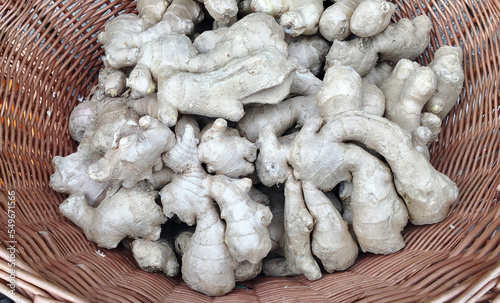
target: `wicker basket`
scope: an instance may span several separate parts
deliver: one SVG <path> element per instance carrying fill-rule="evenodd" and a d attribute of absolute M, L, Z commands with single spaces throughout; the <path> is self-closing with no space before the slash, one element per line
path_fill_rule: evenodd
<path fill-rule="evenodd" d="M 100 249 L 86 240 L 80 229 L 63 218 L 57 209 L 64 197 L 49 189 L 49 177 L 53 171 L 51 160 L 54 155 L 67 155 L 77 148 L 67 132 L 68 115 L 79 100 L 90 92 L 102 63 L 99 58 L 103 51 L 96 37 L 110 17 L 136 9 L 133 1 L 20 0 L 0 1 L 0 86 L 1 121 L 0 126 L 0 199 L 1 203 L 0 250 L 0 292 L 24 302 L 209 302 L 381 302 L 452 301 L 461 302 L 500 301 L 500 233 L 495 233 L 500 226 L 500 211 L 497 188 L 500 182 L 499 161 L 500 14 L 494 0 L 464 0 L 398 1 L 397 19 L 426 13 L 433 21 L 432 45 L 421 59 L 425 65 L 432 59 L 434 50 L 441 45 L 461 45 L 464 50 L 465 85 L 459 101 L 444 123 L 439 143 L 432 146 L 432 164 L 456 181 L 460 189 L 459 199 L 453 205 L 448 218 L 442 223 L 430 226 L 408 227 L 403 234 L 407 245 L 403 251 L 389 256 L 363 254 L 349 271 L 325 275 L 321 280 L 312 282 L 301 276 L 293 278 L 275 278 L 259 277 L 246 283 L 224 297 L 210 298 L 190 290 L 179 278 L 173 279 L 139 270 L 129 252 L 121 248 L 111 251 Z M 9 266 L 12 262 L 16 264 L 15 281 L 15 295 L 10 295 L 8 283 L 12 277 Z M 8 201 L 15 200 L 15 220 L 8 222 Z M 12 244 L 18 249 L 13 261 L 7 249 Z M 15 239 L 8 238 L 15 229 Z"/>

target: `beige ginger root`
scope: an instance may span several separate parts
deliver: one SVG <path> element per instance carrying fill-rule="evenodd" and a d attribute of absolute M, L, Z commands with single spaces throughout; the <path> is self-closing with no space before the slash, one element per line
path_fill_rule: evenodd
<path fill-rule="evenodd" d="M 238 0 L 197 0 L 202 3 L 203 3 L 205 7 L 211 16 L 217 21 L 223 24 L 227 24 L 235 20 L 238 12 Z"/>
<path fill-rule="evenodd" d="M 311 118 L 301 130 L 293 142 L 288 156 L 295 178 L 302 180 L 315 188 L 323 190 L 330 190 L 342 181 L 348 181 L 352 179 L 353 187 L 351 202 L 354 230 L 359 244 L 363 251 L 386 254 L 400 250 L 405 245 L 401 233 L 407 222 L 407 213 L 403 202 L 399 197 L 393 185 L 392 176 L 388 168 L 378 159 L 358 146 L 330 139 L 330 133 L 323 134 L 324 128 L 338 120 L 338 118 L 327 124 L 318 132 L 322 123 L 321 119 Z M 344 256 L 349 261 L 349 254 Z"/>
<path fill-rule="evenodd" d="M 302 182 L 305 201 L 308 209 L 316 223 L 312 235 L 311 247 L 313 254 L 321 260 L 324 268 L 328 272 L 344 270 L 353 265 L 358 253 L 358 247 L 356 242 L 352 239 L 347 225 L 339 212 L 333 205 L 329 198 L 320 190 L 313 185 L 306 182 Z M 362 205 L 363 211 L 366 209 L 366 205 Z"/>
<path fill-rule="evenodd" d="M 428 67 L 419 67 L 411 73 L 406 81 L 396 102 L 387 102 L 385 113 L 385 117 L 399 125 L 403 129 L 411 133 L 420 126 L 421 113 L 423 108 L 427 101 L 431 98 L 435 91 L 437 86 L 437 81 L 434 72 Z"/>
<path fill-rule="evenodd" d="M 102 60 L 106 66 L 116 69 L 133 66 L 137 63 L 142 46 L 147 43 L 155 40 L 170 33 L 189 34 L 193 29 L 195 24 L 203 18 L 202 12 L 196 2 L 192 0 L 174 0 L 165 13 L 162 20 L 150 28 L 147 28 L 149 24 L 145 24 L 143 19 L 134 14 L 124 14 L 117 17 L 112 20 L 106 25 L 105 30 L 98 35 L 99 42 L 103 44 L 105 51 L 105 55 Z"/>
<path fill-rule="evenodd" d="M 142 44 L 143 40 L 140 34 L 145 30 L 145 27 L 142 20 L 137 15 L 129 14 L 123 14 L 111 20 L 105 27 L 105 30 L 98 35 L 98 40 L 104 46 L 105 54 L 103 61 L 105 65 L 117 69 L 128 66 L 133 66 L 137 61 L 139 53 L 139 48 Z"/>
<path fill-rule="evenodd" d="M 88 127 L 94 125 L 98 116 L 99 102 L 85 100 L 76 106 L 71 113 L 69 118 L 68 127 L 70 135 L 74 141 L 80 142 L 83 138 L 86 131 Z"/>
<path fill-rule="evenodd" d="M 318 30 L 318 23 L 323 11 L 323 1 L 319 0 L 279 0 L 275 1 L 259 0 L 251 0 L 251 7 L 253 12 L 263 12 L 279 19 L 280 24 L 286 33 L 292 36 L 307 35 L 315 34 Z"/>
<path fill-rule="evenodd" d="M 158 171 L 162 168 L 161 155 L 172 147 L 174 143 L 174 138 L 173 134 L 168 127 L 152 117 L 144 116 L 139 121 L 138 132 L 120 139 L 117 147 L 108 151 L 100 160 L 90 165 L 88 169 L 88 173 L 91 178 L 99 182 L 111 181 L 115 184 L 119 183 L 123 186 L 129 188 L 135 185 L 138 181 L 152 178 L 153 171 Z"/>
<path fill-rule="evenodd" d="M 351 18 L 350 29 L 352 33 L 359 37 L 370 37 L 375 36 L 383 31 L 389 24 L 391 17 L 396 9 L 396 5 L 390 2 L 383 0 L 363 0 L 356 8 Z"/>
<path fill-rule="evenodd" d="M 87 127 L 80 144 L 90 144 L 91 151 L 103 155 L 113 148 L 115 148 L 121 138 L 138 132 L 138 128 L 139 116 L 128 108 L 127 103 L 125 98 L 107 98 L 97 104 L 98 116 Z"/>
<path fill-rule="evenodd" d="M 264 205 L 254 202 L 247 193 L 250 189 L 252 185 L 250 179 L 232 179 L 222 175 L 212 176 L 209 190 L 212 197 L 218 204 L 221 210 L 221 218 L 225 220 L 226 224 L 225 241 L 232 256 L 239 262 L 248 261 L 254 264 L 259 263 L 267 254 L 271 248 L 271 243 L 267 227 L 270 224 L 272 216 L 270 210 Z"/>
<path fill-rule="evenodd" d="M 238 264 L 230 254 L 224 239 L 225 228 L 210 198 L 208 191 L 204 186 L 206 174 L 201 167 L 196 150 L 196 141 L 192 126 L 188 126 L 182 135 L 178 135 L 177 144 L 163 157 L 166 164 L 178 173 L 171 182 L 161 190 L 160 194 L 162 198 L 163 211 L 168 218 L 176 214 L 180 220 L 190 225 L 196 224 L 196 229 L 187 243 L 181 246 L 178 241 L 175 246 L 182 249 L 182 277 L 189 287 L 206 295 L 217 296 L 223 295 L 233 289 L 235 285 L 234 272 Z"/>
<path fill-rule="evenodd" d="M 95 208 L 89 205 L 84 195 L 79 193 L 72 195 L 60 204 L 59 209 L 63 215 L 83 230 L 87 239 L 97 244 L 98 246 L 110 249 L 116 247 L 124 237 L 137 238 L 143 238 L 148 240 L 155 241 L 159 239 L 161 230 L 161 224 L 165 223 L 167 219 L 162 213 L 161 207 L 156 204 L 155 200 L 156 192 L 136 186 L 132 188 L 122 188 L 113 194 L 108 194 L 104 200 Z"/>
<path fill-rule="evenodd" d="M 334 4 L 325 9 L 321 16 L 319 23 L 319 30 L 322 36 L 329 41 L 339 40 L 343 40 L 348 37 L 351 33 L 350 25 L 352 16 L 356 8 L 363 0 L 337 0 Z"/>
<path fill-rule="evenodd" d="M 257 276 L 262 270 L 262 266 L 263 262 L 261 261 L 255 264 L 248 261 L 244 261 L 239 263 L 234 272 L 234 276 L 235 282 L 245 281 L 250 280 Z M 175 236 L 175 249 L 176 253 L 182 257 L 193 235 L 193 231 L 188 230 L 184 230 Z"/>
<path fill-rule="evenodd" d="M 142 270 L 149 272 L 161 272 L 170 277 L 175 277 L 179 271 L 179 264 L 172 245 L 170 242 L 165 239 L 160 239 L 156 241 L 152 241 L 144 239 L 136 239 L 131 244 L 131 248 L 134 258 Z"/>
<path fill-rule="evenodd" d="M 399 20 L 397 23 L 389 25 L 386 29 L 376 36 L 368 38 L 356 38 L 349 41 L 343 41 L 335 40 L 326 58 L 325 70 L 334 65 L 341 65 L 350 66 L 356 70 L 361 76 L 365 75 L 375 66 L 378 59 L 388 60 L 393 62 L 397 62 L 401 59 L 407 59 L 412 60 L 419 56 L 426 48 L 429 44 L 430 40 L 430 32 L 432 25 L 430 20 L 426 15 L 421 15 L 411 20 L 404 18 Z"/>
<path fill-rule="evenodd" d="M 333 44 L 330 49 L 326 57 L 325 70 L 328 70 L 330 67 L 335 65 L 352 67 L 359 75 L 364 76 L 375 66 L 378 59 L 378 52 L 374 48 L 372 38 L 356 38 L 348 41 L 334 40 Z"/>
<path fill-rule="evenodd" d="M 459 47 L 443 46 L 436 51 L 434 59 L 428 66 L 433 70 L 437 77 L 437 89 L 433 96 L 425 105 L 425 109 L 443 119 L 453 107 L 457 101 L 462 89 L 464 78 L 464 74 L 462 64 L 463 56 L 462 49 Z"/>
<path fill-rule="evenodd" d="M 428 159 L 430 158 L 428 147 L 437 137 L 440 131 L 441 122 L 437 120 L 438 128 L 434 119 L 424 119 L 424 123 L 428 123 L 432 130 L 424 125 L 421 127 L 422 114 L 422 110 L 427 101 L 432 97 L 436 90 L 437 85 L 436 76 L 432 70 L 428 67 L 420 67 L 417 63 L 402 59 L 398 62 L 391 76 L 382 84 L 381 89 L 385 94 L 386 98 L 386 104 L 385 117 L 396 123 L 403 129 L 409 132 L 412 136 L 414 146 L 419 151 Z M 425 116 L 429 118 L 432 114 Z"/>
<path fill-rule="evenodd" d="M 428 112 L 424 112 L 421 116 L 420 121 L 421 126 L 428 128 L 431 132 L 432 136 L 431 137 L 431 141 L 429 141 L 429 145 L 432 141 L 437 141 L 439 135 L 441 131 L 442 122 L 440 118 L 436 115 Z"/>
<path fill-rule="evenodd" d="M 373 38 L 373 43 L 374 47 L 379 53 L 381 59 L 396 62 L 399 60 L 404 58 L 412 60 L 416 59 L 421 54 L 422 54 L 429 44 L 430 40 L 430 36 L 429 35 L 432 28 L 432 24 L 429 18 L 424 15 L 420 15 L 411 20 L 406 18 L 400 19 L 397 23 L 391 24 L 382 32 Z M 396 38 L 396 44 L 392 42 Z"/>
<path fill-rule="evenodd" d="M 193 0 L 173 0 L 171 2 L 162 18 L 161 25 L 163 28 L 164 34 L 167 33 L 192 34 L 195 25 L 202 21 L 204 17 L 204 13 L 199 3 Z"/>
<path fill-rule="evenodd" d="M 210 51 L 215 48 L 216 44 L 227 34 L 229 27 L 223 27 L 215 29 L 205 31 L 194 38 L 193 45 L 200 54 L 204 54 Z"/>
<path fill-rule="evenodd" d="M 353 140 L 364 144 L 369 148 L 376 150 L 388 163 L 394 175 L 394 182 L 399 193 L 406 203 L 411 221 L 415 225 L 430 224 L 442 221 L 446 217 L 450 204 L 458 197 L 458 188 L 448 177 L 436 171 L 423 155 L 414 149 L 410 136 L 398 126 L 386 119 L 359 112 L 342 114 L 332 122 L 326 124 L 321 130 L 332 140 L 339 142 Z"/>
<path fill-rule="evenodd" d="M 409 77 L 420 65 L 407 59 L 400 59 L 392 71 L 392 72 L 388 78 L 384 80 L 380 86 L 380 88 L 384 95 L 386 100 L 386 109 L 392 108 L 397 106 L 402 91 L 406 82 Z"/>
<path fill-rule="evenodd" d="M 162 70 L 183 70 L 189 60 L 196 56 L 196 51 L 192 45 L 190 39 L 184 35 L 171 35 L 165 35 L 142 45 L 140 54 L 138 56 L 137 61 L 127 80 L 127 86 L 139 95 L 145 95 L 153 93 L 156 88 L 155 79 L 157 82 Z"/>
<path fill-rule="evenodd" d="M 373 115 L 383 117 L 385 110 L 385 97 L 383 93 L 376 85 L 370 84 L 363 80 L 362 85 L 362 99 L 361 110 L 365 112 Z"/>
<path fill-rule="evenodd" d="M 145 28 L 149 28 L 153 26 L 159 22 L 162 18 L 169 4 L 170 0 L 138 0 L 136 6 L 139 15 L 143 21 Z"/>
<path fill-rule="evenodd" d="M 126 76 L 124 72 L 120 70 L 116 70 L 107 77 L 105 82 L 104 84 L 104 88 L 105 94 L 111 97 L 115 97 L 122 94 L 126 89 Z"/>
<path fill-rule="evenodd" d="M 78 151 L 65 157 L 56 156 L 51 160 L 55 170 L 50 179 L 50 185 L 55 191 L 71 195 L 78 193 L 82 194 L 91 206 L 96 206 L 105 198 L 106 192 L 112 185 L 108 182 L 99 183 L 89 177 L 87 173 L 88 166 L 100 159 L 100 155 L 90 152 L 88 146 L 80 145 Z"/>
<path fill-rule="evenodd" d="M 227 29 L 222 37 L 209 52 L 190 58 L 187 68 L 190 72 L 207 72 L 217 70 L 221 68 L 233 59 L 248 56 L 268 47 L 275 47 L 282 55 L 287 56 L 287 45 L 284 39 L 284 34 L 282 29 L 272 16 L 261 13 L 255 13 L 244 17 Z"/>
<path fill-rule="evenodd" d="M 208 295 L 223 295 L 232 289 L 235 284 L 235 271 L 239 263 L 246 261 L 255 264 L 260 262 L 267 254 L 271 247 L 271 242 L 267 228 L 271 220 L 271 213 L 267 207 L 252 200 L 247 193 L 250 189 L 252 182 L 248 179 L 235 180 L 222 175 L 216 176 L 208 175 L 203 169 L 197 153 L 197 141 L 194 135 L 194 129 L 198 126 L 187 124 L 177 135 L 177 144 L 163 156 L 163 161 L 177 173 L 173 180 L 161 190 L 163 209 L 168 218 L 174 215 L 189 225 L 196 223 L 196 229 L 183 253 L 182 266 L 183 278 L 190 287 Z M 212 203 L 212 199 L 218 203 L 221 211 L 221 218 Z M 225 228 L 220 218 L 226 220 Z"/>
<path fill-rule="evenodd" d="M 313 257 L 311 249 L 310 234 L 314 227 L 314 220 L 306 207 L 303 198 L 301 186 L 300 182 L 295 180 L 289 172 L 285 187 L 284 228 L 284 233 L 281 239 L 281 246 L 284 252 L 286 263 L 291 270 L 296 273 L 303 274 L 310 280 L 316 280 L 321 278 L 321 272 L 319 267 Z"/>
<path fill-rule="evenodd" d="M 206 164 L 207 171 L 210 173 L 222 174 L 232 178 L 236 178 L 253 173 L 254 169 L 253 163 L 256 159 L 257 149 L 255 145 L 246 139 L 241 137 L 236 129 L 228 128 L 225 120 L 221 119 L 217 119 L 208 130 L 203 133 L 198 149 L 198 155 L 201 161 Z M 232 155 L 228 155 L 228 150 L 231 150 Z"/>
<path fill-rule="evenodd" d="M 158 85 L 159 114 L 150 113 L 150 115 L 159 117 L 162 122 L 170 126 L 175 124 L 178 112 L 220 117 L 234 121 L 239 120 L 243 114 L 243 104 L 252 103 L 277 103 L 286 97 L 290 90 L 295 65 L 286 58 L 286 44 L 283 40 L 283 33 L 272 17 L 261 14 L 252 14 L 235 23 L 228 32 L 210 52 L 198 55 L 189 38 L 182 36 L 170 35 L 146 44 L 142 49 L 139 61 L 130 75 L 128 85 L 139 94 L 148 94 L 154 91 L 156 81 Z M 244 36 L 235 34 L 235 30 L 248 25 L 249 21 L 254 26 L 263 25 L 259 30 L 245 32 Z M 242 42 L 246 47 L 236 46 L 236 42 Z M 231 89 L 234 85 L 242 89 Z M 196 73 L 183 71 L 188 70 Z"/>
<path fill-rule="evenodd" d="M 190 227 L 190 229 L 183 230 L 175 235 L 174 240 L 174 247 L 176 254 L 182 257 L 185 250 L 190 241 L 191 238 L 194 232 L 194 228 L 192 231 Z"/>
<path fill-rule="evenodd" d="M 275 105 L 266 105 L 259 107 L 250 107 L 246 108 L 245 114 L 241 120 L 237 123 L 237 128 L 243 136 L 252 142 L 255 142 L 266 125 L 270 124 L 275 131 L 277 136 L 281 136 L 285 131 L 295 125 L 303 125 L 308 118 L 315 115 L 319 115 L 319 112 L 315 105 L 314 97 L 297 96 L 283 101 Z"/>
<path fill-rule="evenodd" d="M 239 263 L 237 268 L 235 270 L 235 274 L 234 272 L 236 282 L 241 282 L 250 280 L 254 278 L 261 273 L 263 264 L 263 260 L 257 263 L 252 263 L 248 261 L 244 261 L 240 263 Z"/>
<path fill-rule="evenodd" d="M 319 92 L 316 100 L 316 104 L 324 120 L 328 122 L 335 118 L 335 116 L 346 111 L 359 110 L 361 109 L 363 102 L 362 80 L 358 73 L 352 68 L 348 66 L 340 66 L 336 65 L 329 69 L 328 69 L 324 77 L 323 84 Z"/>
<path fill-rule="evenodd" d="M 328 198 L 324 194 L 320 195 L 306 183 L 297 180 L 294 169 L 293 176 L 288 163 L 293 153 L 289 146 L 281 144 L 270 126 L 267 126 L 261 134 L 257 143 L 260 149 L 256 166 L 261 182 L 268 186 L 280 183 L 285 183 L 285 196 L 284 233 L 280 241 L 280 245 L 286 258 L 279 262 L 286 262 L 287 266 L 278 266 L 278 268 L 285 268 L 287 273 L 305 274 L 309 279 L 315 279 L 320 277 L 320 273 L 316 270 L 317 266 L 312 254 L 319 258 L 326 269 L 330 271 L 344 269 L 353 263 L 357 255 L 357 247 L 350 237 L 347 227 L 336 223 L 344 224 L 340 215 Z M 335 226 L 334 230 L 341 231 L 334 236 L 339 236 L 344 244 L 340 244 L 336 241 L 331 242 L 332 238 L 327 236 L 326 225 Z M 307 189 L 308 193 L 304 204 L 302 183 L 305 187 L 304 196 Z M 313 249 L 311 252 L 310 232 L 313 236 Z M 317 230 L 313 223 L 313 215 L 317 225 Z M 351 243 L 346 245 L 347 251 L 341 247 L 347 243 Z M 271 274 L 272 270 L 268 268 L 267 273 Z M 309 151 L 308 155 L 316 155 Z M 297 138 L 291 142 L 292 146 Z M 323 211 L 330 215 L 325 216 Z M 267 268 L 267 262 L 263 266 Z"/>
<path fill-rule="evenodd" d="M 158 100 L 160 107 L 162 122 L 168 125 L 174 125 L 177 119 L 177 112 L 215 117 L 219 117 L 233 121 L 238 121 L 244 114 L 243 105 L 251 103 L 274 104 L 284 99 L 288 94 L 291 86 L 295 68 L 293 64 L 273 48 L 269 48 L 251 56 L 235 59 L 228 63 L 223 69 L 212 72 L 196 74 L 185 72 L 171 73 L 163 72 L 158 79 Z M 240 87 L 234 90 L 233 87 Z"/>
<path fill-rule="evenodd" d="M 288 48 L 288 58 L 299 66 L 308 70 L 317 76 L 321 72 L 330 46 L 325 39 L 318 35 L 314 35 L 312 36 L 301 36 L 289 39 Z"/>
<path fill-rule="evenodd" d="M 389 63 L 384 61 L 378 64 L 372 69 L 371 69 L 369 73 L 362 77 L 363 81 L 376 86 L 380 87 L 385 80 L 390 77 L 394 67 L 390 64 Z"/>

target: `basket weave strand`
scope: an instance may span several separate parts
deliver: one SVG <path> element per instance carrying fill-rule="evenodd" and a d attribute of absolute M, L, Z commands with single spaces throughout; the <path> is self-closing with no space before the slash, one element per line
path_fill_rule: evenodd
<path fill-rule="evenodd" d="M 500 32 L 500 2 L 493 0 L 441 0 L 419 1 L 397 0 L 398 8 L 393 21 L 426 13 L 433 22 L 431 45 L 420 59 L 420 63 L 427 64 L 432 60 L 434 51 L 441 45 L 460 45 L 464 52 L 465 84 L 457 104 L 446 119 L 438 142 L 431 147 L 433 165 L 456 182 L 460 189 L 459 199 L 453 204 L 448 217 L 441 223 L 429 226 L 408 226 L 403 235 L 407 245 L 401 252 L 388 256 L 363 254 L 349 271 L 325 275 L 321 280 L 312 282 L 303 277 L 281 278 L 258 277 L 221 298 L 210 298 L 190 290 L 179 277 L 173 279 L 139 270 L 129 252 L 122 248 L 110 251 L 98 248 L 86 240 L 81 230 L 62 217 L 57 208 L 65 197 L 49 189 L 49 178 L 53 171 L 51 160 L 54 155 L 67 155 L 76 150 L 76 145 L 70 138 L 67 128 L 69 114 L 79 100 L 90 92 L 102 63 L 99 59 L 103 51 L 96 37 L 109 19 L 121 13 L 135 12 L 135 3 L 131 1 L 19 0 L 0 0 L 0 206 L 0 293 L 8 294 L 9 266 L 7 215 L 7 201 L 15 191 L 16 211 L 16 298 L 21 302 L 279 302 L 449 302 L 500 302 L 500 210 L 497 187 L 500 183 L 499 162 Z"/>

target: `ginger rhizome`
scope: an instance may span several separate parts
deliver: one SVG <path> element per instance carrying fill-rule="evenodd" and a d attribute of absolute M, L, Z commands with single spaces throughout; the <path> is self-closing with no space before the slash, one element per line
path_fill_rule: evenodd
<path fill-rule="evenodd" d="M 147 240 L 155 241 L 159 239 L 161 230 L 161 224 L 165 223 L 167 219 L 163 214 L 161 207 L 156 204 L 155 200 L 156 192 L 137 186 L 129 189 L 123 187 L 115 193 L 108 194 L 104 200 L 95 209 L 90 205 L 83 194 L 73 194 L 62 203 L 59 207 L 62 214 L 82 229 L 89 240 L 94 242 L 99 246 L 110 249 L 116 247 L 124 237 L 137 238 L 143 238 Z"/>
<path fill-rule="evenodd" d="M 339 40 L 343 40 L 348 37 L 351 33 L 350 26 L 352 16 L 356 8 L 363 0 L 337 0 L 334 4 L 325 9 L 321 16 L 319 23 L 319 30 L 322 36 L 329 41 Z"/>
<path fill-rule="evenodd" d="M 175 256 L 173 245 L 167 239 L 160 239 L 156 241 L 152 241 L 144 239 L 136 239 L 131 244 L 131 248 L 134 258 L 142 270 L 150 272 L 163 272 L 166 276 L 175 277 L 179 271 L 179 264 L 176 255 Z"/>
<path fill-rule="evenodd" d="M 426 104 L 424 109 L 436 115 L 441 119 L 444 119 L 448 113 L 454 106 L 461 92 L 464 80 L 464 74 L 462 66 L 463 56 L 462 49 L 459 47 L 443 46 L 436 51 L 434 59 L 429 65 L 429 66 L 437 76 L 437 90 Z"/>
<path fill-rule="evenodd" d="M 339 0 L 330 6 L 319 0 L 137 0 L 138 15 L 124 14 L 111 19 L 97 37 L 104 50 L 97 86 L 73 111 L 68 120 L 69 135 L 80 144 L 75 153 L 53 158 L 54 173 L 49 184 L 56 190 L 69 196 L 60 206 L 61 213 L 80 228 L 89 240 L 104 248 L 115 248 L 120 242 L 129 247 L 139 268 L 173 277 L 179 272 L 189 287 L 209 296 L 219 296 L 230 292 L 238 282 L 254 278 L 260 273 L 273 276 L 303 275 L 310 280 L 321 279 L 323 269 L 327 272 L 346 270 L 356 261 L 359 251 L 388 255 L 403 249 L 405 244 L 402 232 L 408 221 L 416 225 L 436 223 L 444 219 L 458 192 L 455 183 L 431 167 L 429 145 L 438 140 L 443 120 L 459 98 L 464 79 L 461 47 L 445 46 L 437 49 L 429 66 L 425 67 L 413 61 L 429 46 L 432 23 L 426 15 L 389 23 L 397 6 L 384 0 Z"/>
<path fill-rule="evenodd" d="M 271 242 L 267 228 L 271 220 L 272 215 L 267 207 L 252 200 L 248 194 L 252 185 L 250 179 L 233 179 L 223 175 L 212 176 L 206 173 L 198 156 L 198 142 L 194 135 L 194 129 L 198 127 L 193 123 L 188 123 L 176 132 L 177 142 L 174 147 L 164 154 L 162 158 L 165 165 L 173 169 L 177 174 L 170 183 L 160 191 L 164 214 L 169 218 L 175 215 L 190 226 L 196 223 L 196 228 L 189 242 L 185 247 L 182 258 L 183 265 L 182 270 L 183 278 L 190 287 L 208 295 L 221 295 L 230 291 L 235 285 L 235 271 L 239 263 L 246 261 L 256 265 L 267 255 L 271 248 Z M 217 202 L 220 209 L 220 217 L 212 202 Z M 224 123 L 216 122 L 218 126 Z M 221 220 L 225 221 L 225 227 Z"/>
<path fill-rule="evenodd" d="M 323 13 L 323 4 L 321 0 L 279 0 L 275 1 L 259 0 L 252 0 L 250 5 L 253 12 L 261 12 L 266 13 L 274 17 L 279 18 L 279 22 L 286 33 L 292 36 L 307 35 L 315 34 L 318 30 L 318 23 L 322 13 Z"/>
<path fill-rule="evenodd" d="M 373 37 L 360 37 L 347 41 L 335 40 L 326 58 L 326 68 L 336 65 L 350 66 L 362 76 L 366 75 L 376 64 L 379 59 L 397 62 L 401 59 L 415 60 L 429 45 L 430 39 L 431 22 L 427 16 L 421 15 L 410 21 L 409 19 L 401 19 L 397 23 L 391 24 L 380 33 Z"/>

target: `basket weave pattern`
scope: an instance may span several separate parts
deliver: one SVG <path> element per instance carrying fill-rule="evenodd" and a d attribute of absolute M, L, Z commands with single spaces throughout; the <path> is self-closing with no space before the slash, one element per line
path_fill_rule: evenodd
<path fill-rule="evenodd" d="M 15 192 L 16 218 L 16 297 L 22 302 L 52 302 L 59 301 L 82 302 L 300 302 L 362 302 L 473 301 L 500 300 L 500 232 L 500 210 L 497 187 L 500 183 L 499 161 L 500 33 L 500 3 L 496 0 L 462 0 L 396 1 L 399 7 L 394 20 L 426 13 L 433 22 L 431 45 L 421 59 L 422 65 L 430 62 L 437 47 L 443 45 L 462 45 L 464 52 L 465 85 L 458 103 L 445 121 L 438 143 L 432 146 L 432 163 L 440 171 L 446 174 L 459 185 L 460 195 L 445 221 L 431 226 L 407 227 L 403 234 L 407 245 L 403 251 L 389 256 L 361 255 L 354 266 L 346 272 L 325 275 L 321 280 L 312 282 L 302 276 L 291 278 L 275 278 L 259 277 L 221 298 L 210 298 L 190 290 L 179 278 L 171 279 L 158 274 L 150 274 L 139 270 L 130 253 L 121 248 L 112 251 L 102 250 L 104 257 L 96 253 L 98 247 L 86 240 L 81 230 L 63 218 L 57 207 L 65 197 L 49 189 L 49 178 L 53 171 L 51 160 L 54 155 L 66 155 L 76 150 L 76 145 L 70 138 L 67 128 L 69 114 L 78 101 L 90 92 L 102 63 L 98 58 L 104 53 L 96 37 L 109 19 L 120 13 L 134 12 L 135 4 L 131 1 L 22 0 L 0 0 L 0 217 L 0 294 L 9 292 L 6 284 L 9 277 L 8 254 L 7 202 L 10 192 Z"/>

